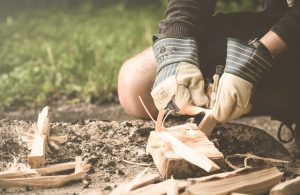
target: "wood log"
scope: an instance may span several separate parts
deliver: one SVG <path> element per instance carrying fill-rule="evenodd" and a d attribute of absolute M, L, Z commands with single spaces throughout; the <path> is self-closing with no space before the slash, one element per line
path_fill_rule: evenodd
<path fill-rule="evenodd" d="M 32 144 L 32 149 L 29 155 L 28 156 L 28 162 L 31 166 L 33 168 L 38 168 L 42 166 L 43 166 L 46 161 L 47 140 L 47 138 L 49 135 L 49 124 L 48 111 L 48 107 L 44 107 L 41 113 L 39 114 L 37 123 L 36 127 Z"/>
<path fill-rule="evenodd" d="M 196 130 L 182 128 L 182 125 L 179 129 L 175 126 L 164 131 L 152 131 L 149 137 L 146 149 L 147 152 L 151 154 L 154 162 L 162 176 L 165 179 L 170 178 L 172 174 L 176 179 L 180 179 L 184 178 L 201 176 L 207 174 L 204 170 L 210 172 L 218 170 L 219 166 L 210 160 L 212 160 L 219 163 L 224 161 L 224 157 L 222 153 L 217 149 L 211 141 L 209 141 L 206 135 L 200 131 Z"/>
<path fill-rule="evenodd" d="M 292 179 L 285 182 L 281 183 L 277 185 L 271 189 L 270 195 L 299 195 L 300 193 L 300 177 L 299 177 Z"/>
<path fill-rule="evenodd" d="M 232 175 L 228 174 L 226 177 L 222 177 L 218 179 L 216 177 L 210 176 L 210 179 L 205 179 L 201 182 L 201 178 L 195 183 L 188 187 L 187 186 L 186 193 L 189 195 L 209 195 L 207 194 L 222 195 L 229 194 L 233 192 L 237 193 L 260 194 L 266 193 L 274 186 L 279 183 L 282 177 L 283 173 L 273 166 L 272 168 L 265 168 L 261 170 L 257 169 L 243 169 L 243 171 L 236 172 Z"/>

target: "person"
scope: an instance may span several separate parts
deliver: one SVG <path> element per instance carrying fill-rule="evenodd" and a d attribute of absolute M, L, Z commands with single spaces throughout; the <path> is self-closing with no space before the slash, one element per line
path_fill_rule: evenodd
<path fill-rule="evenodd" d="M 292 128 L 292 124 L 296 124 L 296 129 L 300 128 L 299 109 L 299 90 L 300 40 L 300 0 L 262 0 L 264 9 L 260 12 L 242 12 L 214 15 L 216 0 L 169 0 L 164 19 L 160 22 L 158 34 L 153 36 L 153 47 L 147 49 L 124 63 L 119 73 L 118 84 L 119 101 L 127 113 L 138 118 L 149 118 L 138 99 L 140 95 L 152 116 L 157 114 L 158 110 L 165 109 L 180 114 L 183 107 L 189 104 L 206 108 L 210 101 L 207 91 L 207 86 L 212 80 L 217 65 L 225 65 L 219 84 L 215 103 L 212 109 L 215 119 L 221 122 L 227 122 L 245 115 L 269 115 L 274 116 Z M 296 132 L 296 145 L 300 147 L 300 130 Z"/>

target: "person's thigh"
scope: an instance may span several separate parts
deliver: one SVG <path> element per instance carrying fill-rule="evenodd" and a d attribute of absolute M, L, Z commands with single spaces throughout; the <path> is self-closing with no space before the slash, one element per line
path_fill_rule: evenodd
<path fill-rule="evenodd" d="M 157 114 L 157 111 L 152 99 L 150 92 L 155 79 L 157 66 L 155 58 L 151 48 L 147 48 L 147 49 L 135 56 L 125 62 L 122 66 L 119 73 L 118 82 L 118 91 L 119 99 L 120 103 L 126 112 L 131 115 L 135 117 L 142 118 L 149 118 L 142 105 L 139 99 L 139 95 L 145 104 L 149 111 L 153 116 Z"/>

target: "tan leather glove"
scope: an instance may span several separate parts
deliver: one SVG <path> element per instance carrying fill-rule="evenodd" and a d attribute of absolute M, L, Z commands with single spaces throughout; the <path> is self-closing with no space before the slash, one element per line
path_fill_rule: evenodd
<path fill-rule="evenodd" d="M 219 86 L 216 98 L 216 102 L 213 109 L 215 119 L 221 122 L 226 122 L 241 117 L 241 116 L 250 112 L 252 107 L 251 102 L 251 98 L 255 85 L 271 70 L 273 62 L 273 58 L 267 49 L 263 44 L 256 40 L 253 41 L 248 44 L 235 39 L 228 39 L 227 50 L 227 55 L 225 71 L 220 80 Z"/>
<path fill-rule="evenodd" d="M 157 74 L 151 94 L 156 106 L 159 110 L 166 109 L 173 110 L 178 113 L 182 107 L 188 104 L 193 104 L 199 106 L 204 106 L 208 104 L 208 99 L 203 88 L 205 87 L 203 76 L 198 66 L 198 50 L 196 41 L 191 39 L 171 38 L 164 38 L 156 41 L 153 46 L 153 50 L 158 64 L 158 69 Z"/>

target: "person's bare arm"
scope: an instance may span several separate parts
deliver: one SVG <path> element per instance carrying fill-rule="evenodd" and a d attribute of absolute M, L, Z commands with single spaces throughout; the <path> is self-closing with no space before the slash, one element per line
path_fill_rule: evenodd
<path fill-rule="evenodd" d="M 281 53 L 288 49 L 288 47 L 286 43 L 275 33 L 271 31 L 270 31 L 260 39 L 261 43 L 263 43 L 265 46 L 269 51 L 273 57 L 276 56 Z"/>

